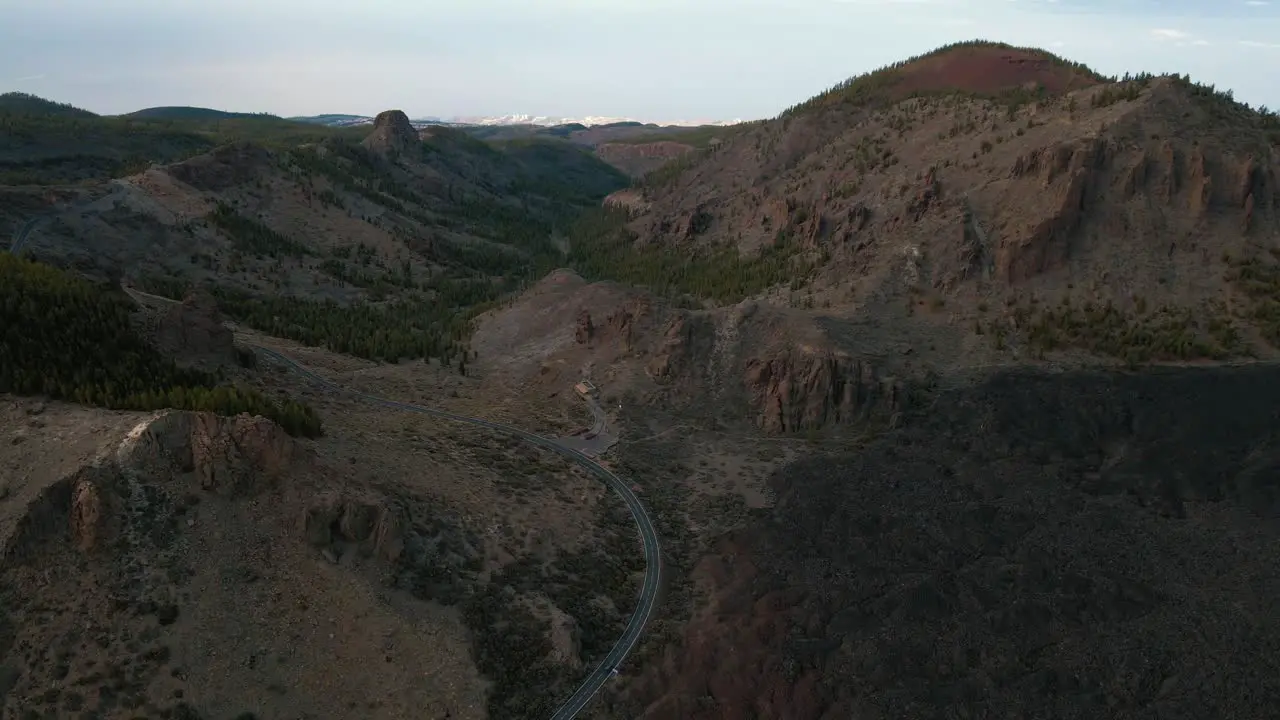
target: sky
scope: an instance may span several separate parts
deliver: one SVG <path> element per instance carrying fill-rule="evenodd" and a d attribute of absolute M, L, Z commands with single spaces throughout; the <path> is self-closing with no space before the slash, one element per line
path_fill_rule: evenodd
<path fill-rule="evenodd" d="M 1048 49 L 1106 74 L 1143 71 L 1184 73 L 1201 82 L 1232 88 L 1238 100 L 1280 109 L 1280 85 L 1272 68 L 1280 67 L 1280 0 L 676 0 L 0 0 L 0 91 L 23 91 L 109 115 L 162 105 L 186 105 L 288 116 L 333 113 L 371 114 L 398 107 L 413 117 L 526 114 L 562 117 L 605 116 L 654 121 L 751 119 L 769 117 L 848 77 L 955 41 L 979 38 Z"/>

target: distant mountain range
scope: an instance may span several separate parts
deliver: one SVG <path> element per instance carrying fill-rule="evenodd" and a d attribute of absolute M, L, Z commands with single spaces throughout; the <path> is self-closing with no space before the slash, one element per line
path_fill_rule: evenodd
<path fill-rule="evenodd" d="M 411 124 L 418 128 L 435 125 L 482 126 L 510 126 L 527 125 L 550 127 L 569 125 L 579 125 L 587 127 L 626 124 L 648 124 L 630 118 L 593 116 L 579 118 L 540 116 L 521 114 L 498 116 L 457 116 L 446 118 L 432 116 L 410 119 Z M 312 116 L 299 116 L 287 118 L 295 121 L 342 127 L 373 124 L 374 117 L 348 114 L 324 114 Z M 741 120 L 725 121 L 669 121 L 651 124 L 663 126 L 726 126 L 738 124 Z"/>

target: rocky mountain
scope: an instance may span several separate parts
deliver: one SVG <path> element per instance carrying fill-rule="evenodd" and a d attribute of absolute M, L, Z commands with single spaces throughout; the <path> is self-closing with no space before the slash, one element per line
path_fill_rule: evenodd
<path fill-rule="evenodd" d="M 964 44 L 860 77 L 793 108 L 775 120 L 744 127 L 649 173 L 640 185 L 607 198 L 605 214 L 582 224 L 572 265 L 583 277 L 644 286 L 717 319 L 704 332 L 718 339 L 761 333 L 773 341 L 744 342 L 737 351 L 709 341 L 691 366 L 707 368 L 712 357 L 727 352 L 736 371 L 725 376 L 757 399 L 749 415 L 773 430 L 859 417 L 858 413 L 806 410 L 804 423 L 771 420 L 763 407 L 835 407 L 873 376 L 920 380 L 968 367 L 1032 363 L 1128 365 L 1275 357 L 1277 336 L 1271 314 L 1280 299 L 1272 250 L 1280 233 L 1276 118 L 1235 104 L 1228 96 L 1175 76 L 1107 79 L 1044 53 L 988 44 Z M 768 356 L 773 345 L 812 355 L 823 371 Z M 766 309 L 740 329 L 732 305 L 745 301 Z M 777 311 L 794 317 L 784 324 L 769 319 Z M 782 402 L 758 387 L 772 383 Z"/>
<path fill-rule="evenodd" d="M 419 144 L 418 131 L 410 122 L 407 116 L 401 110 L 390 110 L 379 114 L 373 123 L 373 131 L 362 143 L 363 147 L 383 156 L 394 156 L 411 150 Z"/>
<path fill-rule="evenodd" d="M 1275 405 L 1280 279 L 1276 117 L 1176 75 L 1108 78 L 1042 51 L 976 42 L 953 46 L 852 79 L 769 120 L 726 128 L 416 126 L 403 112 L 382 113 L 372 127 L 337 129 L 262 118 L 227 118 L 234 138 L 194 121 L 101 120 L 21 100 L 18 120 L 50 160 L 4 167 L 41 183 L 0 186 L 0 223 L 33 258 L 1 262 L 0 309 L 19 332 L 1 333 L 0 382 L 31 399 L 0 396 L 0 542 L 0 707 L 171 715 L 348 711 L 362 717 L 546 718 L 624 631 L 644 565 L 627 508 L 587 473 L 518 440 L 337 394 L 275 366 L 255 346 L 282 353 L 351 390 L 505 423 L 552 439 L 608 433 L 604 461 L 647 507 L 662 545 L 662 599 L 639 644 L 588 710 L 596 718 L 1266 717 L 1280 696 Z M 135 136 L 179 131 L 210 146 L 179 151 Z M 101 157 L 139 147 L 148 167 L 123 175 Z M 298 440 L 260 418 L 212 416 L 241 409 L 276 417 Z M 98 149 L 67 141 L 70 127 L 104 140 Z M 584 378 L 596 385 L 588 404 L 574 387 Z M 178 684 L 193 672 L 218 682 Z"/>
<path fill-rule="evenodd" d="M 1107 78 L 1041 51 L 967 42 L 851 80 L 768 121 L 737 129 L 646 174 L 571 229 L 565 268 L 479 321 L 475 371 L 493 390 L 547 397 L 569 378 L 589 377 L 624 426 L 616 463 L 663 509 L 671 487 L 692 507 L 671 537 L 667 613 L 627 686 L 602 713 L 610 718 L 1025 717 L 1264 717 L 1280 689 L 1272 680 L 1280 635 L 1267 589 L 1278 581 L 1270 557 L 1278 535 L 1274 419 L 1280 231 L 1276 118 L 1179 76 Z M 763 484 L 743 469 L 787 457 Z"/>

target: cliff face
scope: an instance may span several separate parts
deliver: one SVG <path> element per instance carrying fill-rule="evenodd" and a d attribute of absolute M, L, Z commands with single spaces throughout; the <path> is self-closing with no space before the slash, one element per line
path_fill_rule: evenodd
<path fill-rule="evenodd" d="M 363 146 L 376 153 L 386 156 L 398 155 L 410 153 L 420 142 L 419 136 L 404 112 L 400 110 L 388 110 L 380 113 L 375 118 L 373 131 L 363 142 Z"/>
<path fill-rule="evenodd" d="M 631 358 L 643 363 L 643 371 L 662 388 L 667 402 L 728 418 L 752 417 L 756 426 L 770 434 L 819 430 L 871 420 L 888 420 L 905 407 L 900 381 L 872 364 L 832 345 L 808 318 L 778 318 L 772 309 L 750 303 L 714 311 L 671 310 L 642 295 L 607 310 L 594 313 L 587 307 L 578 307 L 573 335 L 576 345 L 597 352 L 598 357 Z"/>
<path fill-rule="evenodd" d="M 757 426 L 769 433 L 792 432 L 850 424 L 879 415 L 888 416 L 900 409 L 899 389 L 893 378 L 881 378 L 871 363 L 831 351 L 788 350 L 766 358 L 747 359 L 744 381 L 758 415 Z"/>
<path fill-rule="evenodd" d="M 110 455 L 104 456 L 45 488 L 39 497 L 32 502 L 4 545 L 3 556 L 10 561 L 30 554 L 51 535 L 66 531 L 73 545 L 86 552 L 108 551 L 130 532 L 137 531 L 136 497 L 150 483 L 168 483 L 176 476 L 191 476 L 201 490 L 230 498 L 247 498 L 270 488 L 288 473 L 304 470 L 312 461 L 280 427 L 261 417 L 244 415 L 228 418 L 206 413 L 163 411 L 138 424 Z"/>
<path fill-rule="evenodd" d="M 1125 205 L 1142 205 L 1147 212 L 1159 212 L 1172 227 L 1201 227 L 1216 221 L 1233 232 L 1250 233 L 1264 225 L 1275 228 L 1277 166 L 1274 157 L 1261 160 L 1253 154 L 1239 155 L 1218 146 L 1193 145 L 1189 147 L 1166 140 L 1150 140 L 1135 148 L 1122 136 L 1110 135 L 1060 143 L 1021 154 L 1010 169 L 1010 189 L 1029 186 L 1040 199 L 1034 206 L 1001 205 L 995 214 L 995 223 L 1007 229 L 995 251 L 997 276 L 1009 284 L 1021 283 L 1072 261 L 1072 239 L 1087 221 L 1121 235 L 1128 231 Z M 1040 211 L 1027 218 L 1030 207 Z"/>
<path fill-rule="evenodd" d="M 1153 306 L 1195 308 L 1230 296 L 1228 258 L 1245 255 L 1280 231 L 1277 188 L 1280 162 L 1261 120 L 1238 108 L 1239 118 L 1227 119 L 1196 91 L 1169 77 L 1146 81 L 1098 85 L 1011 107 L 969 98 L 917 98 L 876 108 L 812 109 L 740 130 L 678 172 L 609 202 L 633 212 L 630 226 L 643 245 L 696 249 L 735 246 L 748 256 L 785 238 L 786 254 L 815 264 L 812 272 L 798 273 L 789 294 L 825 307 L 866 315 L 891 294 L 905 306 L 913 292 L 943 295 L 950 314 L 974 316 L 1015 296 L 1054 297 L 1088 289 L 1091 301 L 1123 303 L 1140 294 Z"/>

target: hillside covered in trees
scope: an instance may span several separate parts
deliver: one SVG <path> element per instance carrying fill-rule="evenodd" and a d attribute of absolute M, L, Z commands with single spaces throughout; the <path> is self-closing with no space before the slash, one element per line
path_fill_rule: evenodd
<path fill-rule="evenodd" d="M 100 116 L 86 110 L 22 93 L 0 94 L 0 185 L 38 185 L 103 180 L 139 172 L 153 163 L 170 163 L 192 157 L 230 141 L 249 141 L 282 148 L 349 134 L 353 131 L 285 120 L 274 116 L 201 111 L 197 108 L 158 108 L 124 116 Z"/>
<path fill-rule="evenodd" d="M 23 395 L 45 395 L 57 399 L 124 410 L 151 410 L 169 407 L 231 415 L 243 412 L 265 416 L 281 424 L 291 434 L 312 437 L 322 434 L 320 419 L 310 407 L 290 399 L 278 403 L 255 390 L 226 383 L 207 373 L 179 367 L 143 340 L 130 323 L 131 300 L 117 289 L 97 285 L 62 270 L 0 252 L 0 391 Z"/>

